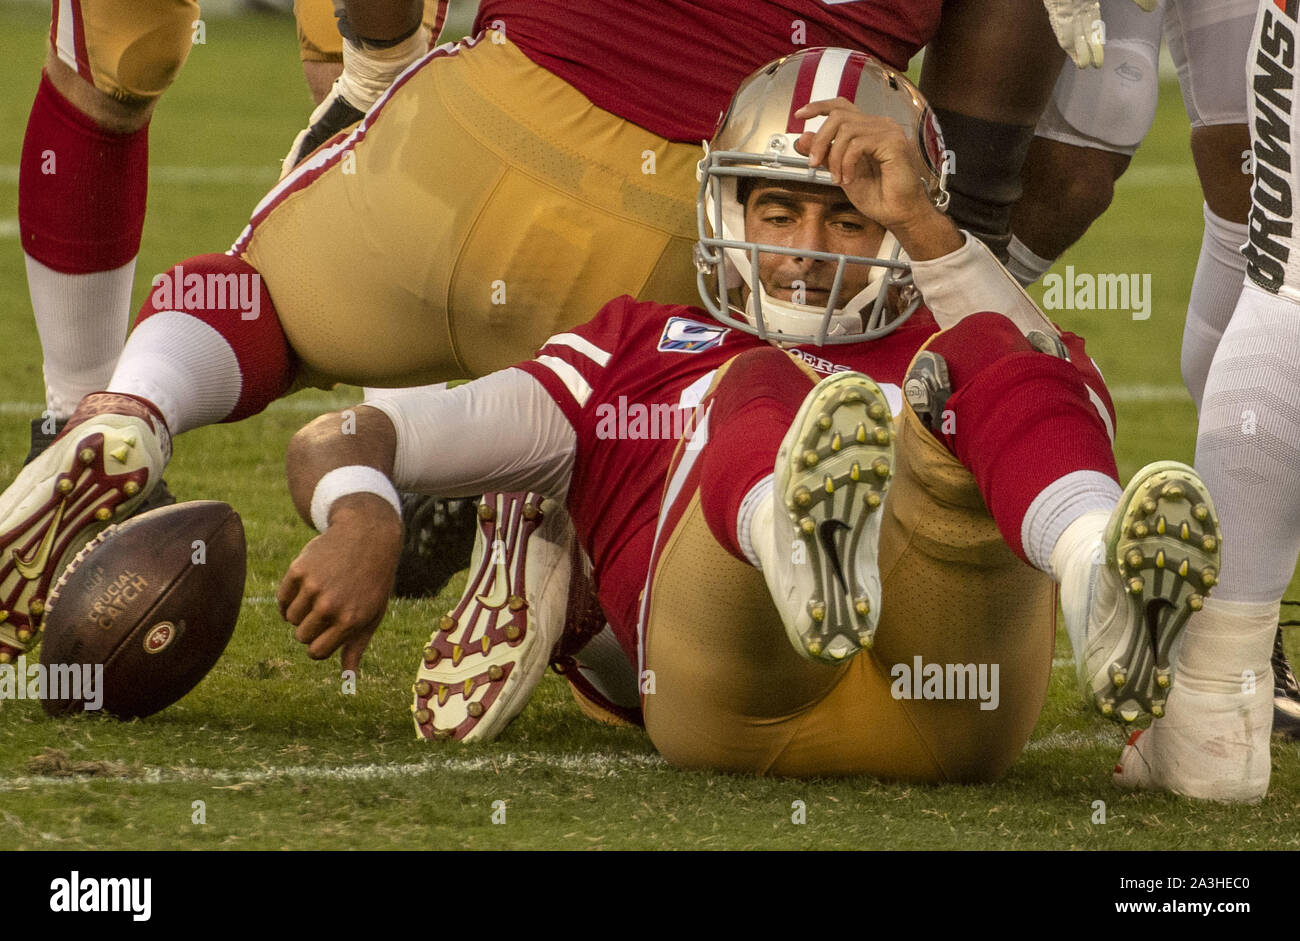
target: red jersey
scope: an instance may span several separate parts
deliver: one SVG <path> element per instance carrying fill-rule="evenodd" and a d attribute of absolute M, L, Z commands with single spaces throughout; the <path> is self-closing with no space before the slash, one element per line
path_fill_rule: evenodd
<path fill-rule="evenodd" d="M 724 326 L 700 308 L 641 303 L 625 295 L 606 304 L 593 320 L 550 339 L 533 361 L 518 365 L 541 383 L 560 408 L 576 432 L 576 455 L 568 505 L 580 543 L 594 562 L 597 593 L 605 613 L 631 663 L 637 663 L 636 638 L 638 598 L 647 577 L 657 520 L 671 458 L 695 405 L 701 400 L 718 367 L 741 352 L 767 344 L 755 336 Z M 921 308 L 892 333 L 871 342 L 824 347 L 802 346 L 788 351 L 823 375 L 853 369 L 871 376 L 888 396 L 896 413 L 901 407 L 901 385 L 906 370 L 919 348 L 938 328 L 928 310 Z"/>
<path fill-rule="evenodd" d="M 530 59 L 578 89 L 597 106 L 673 141 L 698 142 L 709 138 L 740 82 L 762 64 L 807 47 L 834 46 L 863 51 L 902 71 L 938 28 L 941 0 L 638 0 L 482 0 L 473 31 L 499 27 Z"/>

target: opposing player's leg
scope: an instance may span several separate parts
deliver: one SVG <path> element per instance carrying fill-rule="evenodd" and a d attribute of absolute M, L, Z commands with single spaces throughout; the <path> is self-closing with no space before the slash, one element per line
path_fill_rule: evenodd
<path fill-rule="evenodd" d="M 1010 212 L 1020 195 L 1020 171 L 1037 122 L 1049 97 L 1065 57 L 1058 46 L 1041 0 L 1010 0 L 991 5 L 977 0 L 951 0 L 945 3 L 938 33 L 927 48 L 920 86 L 939 120 L 949 152 L 949 214 L 962 226 L 981 238 L 1004 260 L 1010 235 Z"/>
<path fill-rule="evenodd" d="M 1280 54 L 1279 42 L 1295 45 L 1298 24 L 1283 8 L 1259 3 L 1248 62 L 1250 122 L 1255 173 L 1245 257 L 1248 263 L 1245 284 L 1211 362 L 1200 411 L 1196 465 L 1214 492 L 1228 537 L 1224 547 L 1221 594 L 1193 619 L 1178 657 L 1178 672 L 1188 680 L 1170 698 L 1168 715 L 1131 742 L 1117 766 L 1116 781 L 1130 787 L 1160 787 L 1199 797 L 1227 800 L 1259 799 L 1266 793 L 1270 774 L 1269 734 L 1273 717 L 1270 655 L 1275 646 L 1280 600 L 1293 575 L 1300 547 L 1300 373 L 1294 365 L 1300 345 L 1300 274 L 1296 272 L 1291 199 L 1296 180 L 1288 152 L 1296 146 L 1296 84 L 1293 57 Z"/>
<path fill-rule="evenodd" d="M 194 0 L 107 0 L 89 4 L 53 2 L 50 50 L 28 122 L 19 171 L 19 221 L 31 299 L 43 351 L 47 410 L 42 419 L 33 423 L 33 458 L 87 393 L 103 388 L 113 369 L 127 333 L 131 287 L 145 210 L 148 154 L 148 124 L 155 104 L 178 72 L 191 49 L 191 24 L 199 15 Z"/>
<path fill-rule="evenodd" d="M 1008 268 L 1024 285 L 1034 282 L 1110 206 L 1115 183 L 1153 122 L 1158 94 L 1158 56 L 1164 5 L 1163 0 L 1150 14 L 1128 0 L 1102 0 L 1101 9 L 1106 28 L 1105 61 L 1100 69 L 1079 69 L 1067 62 L 1061 69 L 1050 100 L 1038 122 L 1021 175 L 1023 194 L 1012 210 Z"/>

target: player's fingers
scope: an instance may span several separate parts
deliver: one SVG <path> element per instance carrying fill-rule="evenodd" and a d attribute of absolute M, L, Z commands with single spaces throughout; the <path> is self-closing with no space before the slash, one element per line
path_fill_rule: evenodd
<path fill-rule="evenodd" d="M 317 593 L 311 586 L 300 580 L 292 597 L 287 602 L 282 613 L 283 619 L 292 625 L 300 625 L 309 614 L 314 606 Z"/>
<path fill-rule="evenodd" d="M 295 639 L 301 643 L 314 645 L 317 640 L 331 629 L 335 622 L 333 616 L 323 611 L 318 607 L 313 607 L 309 613 L 300 622 L 295 631 Z"/>
<path fill-rule="evenodd" d="M 381 614 L 360 631 L 353 634 L 343 645 L 341 657 L 343 671 L 351 670 L 359 674 L 362 656 L 371 638 L 382 620 L 383 614 Z"/>
<path fill-rule="evenodd" d="M 291 566 L 277 589 L 276 598 L 280 614 L 283 619 L 288 620 L 287 611 L 291 603 L 299 593 L 301 582 L 301 577 Z"/>
<path fill-rule="evenodd" d="M 813 133 L 813 137 L 808 150 L 809 163 L 810 167 L 824 166 L 826 158 L 845 115 L 843 111 L 833 111 L 827 115 L 825 120 L 821 127 Z"/>

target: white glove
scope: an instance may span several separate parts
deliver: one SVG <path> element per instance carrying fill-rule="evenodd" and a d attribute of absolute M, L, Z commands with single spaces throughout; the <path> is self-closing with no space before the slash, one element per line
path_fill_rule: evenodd
<path fill-rule="evenodd" d="M 327 95 L 311 114 L 307 127 L 298 134 L 282 164 L 282 179 L 303 159 L 330 137 L 360 120 L 405 69 L 428 52 L 431 35 L 429 29 L 422 25 L 414 34 L 396 45 L 386 48 L 375 48 L 358 45 L 345 38 L 343 46 L 343 71 Z"/>
<path fill-rule="evenodd" d="M 1105 33 L 1098 0 L 1043 0 L 1053 30 L 1061 47 L 1071 58 L 1078 68 L 1101 67 L 1103 60 L 1103 50 Z M 1141 7 L 1145 1 L 1154 4 L 1155 0 L 1135 0 Z"/>

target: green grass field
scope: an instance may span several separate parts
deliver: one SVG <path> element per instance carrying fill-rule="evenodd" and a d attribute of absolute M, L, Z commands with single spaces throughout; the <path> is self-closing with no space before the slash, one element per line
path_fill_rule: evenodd
<path fill-rule="evenodd" d="M 547 676 L 527 710 L 495 745 L 435 748 L 414 738 L 407 707 L 417 657 L 433 623 L 458 597 L 463 577 L 435 602 L 396 602 L 369 651 L 356 696 L 341 695 L 337 662 L 310 662 L 277 613 L 272 596 L 287 565 L 311 534 L 290 508 L 283 470 L 284 445 L 312 414 L 356 400 L 354 390 L 301 394 L 242 424 L 201 430 L 183 438 L 166 478 L 181 499 L 224 499 L 242 513 L 248 534 L 249 572 L 243 615 L 224 659 L 192 695 L 148 721 L 123 724 L 104 718 L 50 721 L 32 701 L 0 703 L 0 848 L 245 849 L 505 848 L 1248 849 L 1300 847 L 1300 747 L 1276 744 L 1271 795 L 1256 807 L 1203 805 L 1167 795 L 1121 793 L 1109 780 L 1124 734 L 1089 711 L 1077 696 L 1063 631 L 1047 705 L 1025 753 L 1002 782 L 986 786 L 901 786 L 867 780 L 784 781 L 678 771 L 665 766 L 642 733 L 600 727 L 582 718 L 559 677 Z M 215 20 L 153 120 L 150 202 L 136 284 L 137 308 L 152 274 L 189 255 L 226 249 L 242 227 L 311 107 L 297 61 L 292 21 L 273 19 Z M 1155 128 L 1119 189 L 1113 209 L 1063 261 L 1087 272 L 1151 272 L 1154 296 L 1151 319 L 1135 322 L 1125 313 L 1058 313 L 1060 323 L 1085 334 L 1117 397 L 1121 475 L 1157 458 L 1192 460 L 1196 417 L 1178 376 L 1181 325 L 1200 242 L 1200 198 L 1188 151 L 1186 118 L 1175 85 L 1164 87 Z M 16 165 L 48 27 L 44 7 L 0 7 L 0 27 L 13 57 L 0 62 L 0 346 L 7 353 L 0 385 L 0 482 L 11 479 L 28 445 L 28 420 L 43 399 L 38 342 L 29 307 L 16 221 Z M 506 825 L 492 824 L 493 801 L 506 801 Z M 791 823 L 795 800 L 806 802 L 807 824 Z M 206 824 L 193 823 L 195 800 L 205 802 Z M 1106 823 L 1091 823 L 1098 800 L 1106 804 Z"/>

